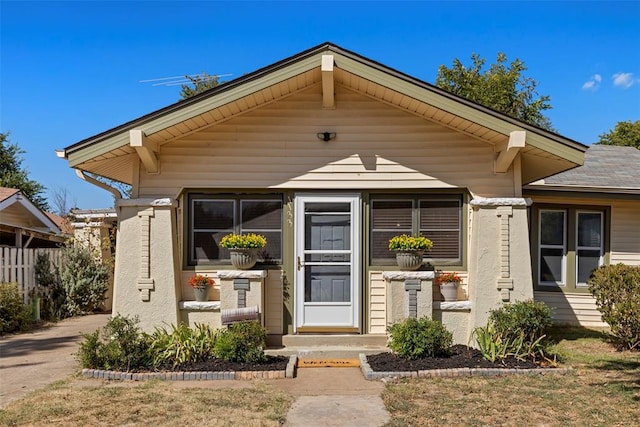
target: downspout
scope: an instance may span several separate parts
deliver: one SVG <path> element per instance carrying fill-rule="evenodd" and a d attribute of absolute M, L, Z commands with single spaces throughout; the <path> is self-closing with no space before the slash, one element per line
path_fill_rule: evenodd
<path fill-rule="evenodd" d="M 75 169 L 77 176 L 81 179 L 97 186 L 108 191 L 113 194 L 116 201 L 121 200 L 123 197 L 120 191 L 115 188 L 108 185 L 88 175 L 83 171 L 79 169 Z"/>

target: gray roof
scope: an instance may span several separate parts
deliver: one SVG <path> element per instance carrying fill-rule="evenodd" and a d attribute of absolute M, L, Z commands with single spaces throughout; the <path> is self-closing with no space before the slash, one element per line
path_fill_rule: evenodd
<path fill-rule="evenodd" d="M 586 151 L 584 165 L 552 176 L 544 179 L 544 186 L 580 187 L 606 190 L 617 192 L 635 192 L 640 190 L 640 150 L 633 147 L 600 145 L 593 145 Z M 532 185 L 542 184 L 541 180 Z"/>

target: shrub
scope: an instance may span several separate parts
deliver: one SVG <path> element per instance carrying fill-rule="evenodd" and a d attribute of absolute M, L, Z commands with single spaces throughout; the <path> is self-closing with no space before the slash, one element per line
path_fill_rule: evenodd
<path fill-rule="evenodd" d="M 619 345 L 623 348 L 632 349 L 640 349 L 640 266 L 630 266 L 622 264 L 603 266 L 594 271 L 588 282 L 589 290 L 595 298 L 597 307 L 602 314 L 602 319 L 611 327 L 611 331 Z"/>
<path fill-rule="evenodd" d="M 80 246 L 68 245 L 63 250 L 60 272 L 60 282 L 65 294 L 64 304 L 61 310 L 61 317 L 67 317 L 82 314 L 99 310 L 102 306 L 108 286 L 108 279 L 109 275 L 107 267 L 101 264 L 93 258 L 89 250 Z"/>
<path fill-rule="evenodd" d="M 30 329 L 32 323 L 31 312 L 31 308 L 23 303 L 23 299 L 16 283 L 0 283 L 0 335 L 16 332 L 21 332 Z"/>
<path fill-rule="evenodd" d="M 190 328 L 185 324 L 181 324 L 176 327 L 172 325 L 170 332 L 163 328 L 156 328 L 153 334 L 149 337 L 149 341 L 151 361 L 154 367 L 174 367 L 182 363 L 205 361 L 213 356 L 213 349 L 216 335 L 216 331 L 207 325 L 201 324 L 196 324 L 194 329 Z"/>
<path fill-rule="evenodd" d="M 490 312 L 489 321 L 494 325 L 496 333 L 501 336 L 504 340 L 511 340 L 518 339 L 522 335 L 524 344 L 531 344 L 545 334 L 547 329 L 552 325 L 551 316 L 551 308 L 542 302 L 538 302 L 531 300 L 527 300 L 505 305 Z"/>
<path fill-rule="evenodd" d="M 452 344 L 452 333 L 448 331 L 444 325 L 427 317 L 423 317 L 419 319 L 410 318 L 387 327 L 391 337 L 388 345 L 394 353 L 401 357 L 412 360 L 420 358 L 441 356 L 445 356 L 449 354 L 449 350 Z"/>
<path fill-rule="evenodd" d="M 552 325 L 551 318 L 551 310 L 545 303 L 529 300 L 508 304 L 491 312 L 486 327 L 478 327 L 473 330 L 472 337 L 476 342 L 484 358 L 492 362 L 511 356 L 522 360 L 531 359 L 544 359 L 552 363 L 556 362 L 550 358 L 549 343 L 544 332 Z"/>
<path fill-rule="evenodd" d="M 227 329 L 220 330 L 216 338 L 214 349 L 215 356 L 224 360 L 234 362 L 260 362 L 266 360 L 266 356 L 264 350 L 266 343 L 266 329 L 259 323 L 255 321 L 246 321 L 230 325 Z"/>
<path fill-rule="evenodd" d="M 147 336 L 143 334 L 138 325 L 138 317 L 131 318 L 120 315 L 116 315 L 108 321 L 101 331 L 97 329 L 93 334 L 84 334 L 84 340 L 79 345 L 79 351 L 76 355 L 83 368 L 128 371 L 148 366 L 149 362 Z"/>

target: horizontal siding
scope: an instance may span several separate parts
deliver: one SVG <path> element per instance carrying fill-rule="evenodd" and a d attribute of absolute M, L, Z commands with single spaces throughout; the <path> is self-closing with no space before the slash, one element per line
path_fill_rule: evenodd
<path fill-rule="evenodd" d="M 437 188 L 469 187 L 474 194 L 487 197 L 513 196 L 512 174 L 493 174 L 494 151 L 491 145 L 339 86 L 336 90 L 336 109 L 322 110 L 322 95 L 320 85 L 162 145 L 159 152 L 160 173 L 155 175 L 140 174 L 140 196 L 176 194 L 183 188 L 263 188 L 340 189 Z M 337 132 L 337 138 L 329 142 L 318 141 L 316 133 L 324 131 Z"/>
<path fill-rule="evenodd" d="M 612 210 L 611 251 L 611 264 L 622 263 L 630 265 L 640 265 L 640 201 L 636 202 L 629 201 L 627 202 L 619 202 L 613 205 Z"/>
<path fill-rule="evenodd" d="M 386 333 L 387 322 L 386 317 L 386 282 L 382 276 L 382 272 L 370 272 L 369 279 L 369 311 L 368 315 L 369 321 L 369 328 L 368 333 L 375 334 L 382 334 Z"/>
<path fill-rule="evenodd" d="M 553 308 L 552 318 L 555 323 L 602 327 L 607 326 L 601 319 L 601 314 L 597 309 L 594 298 L 589 294 L 568 294 L 560 292 L 547 292 L 535 291 L 534 296 L 535 300 L 543 302 Z"/>

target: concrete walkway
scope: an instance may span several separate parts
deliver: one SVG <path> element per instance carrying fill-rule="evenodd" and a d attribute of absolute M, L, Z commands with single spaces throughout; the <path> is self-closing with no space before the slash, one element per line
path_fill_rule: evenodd
<path fill-rule="evenodd" d="M 0 409 L 8 403 L 21 397 L 28 392 L 43 387 L 52 382 L 64 379 L 78 370 L 78 364 L 73 354 L 77 351 L 77 342 L 81 341 L 83 333 L 91 333 L 105 325 L 109 318 L 110 314 L 97 314 L 88 316 L 76 317 L 63 320 L 49 327 L 22 334 L 5 336 L 0 338 Z"/>
<path fill-rule="evenodd" d="M 371 427 L 384 425 L 390 419 L 380 395 L 384 388 L 384 384 L 379 381 L 366 381 L 358 368 L 303 368 L 297 370 L 297 377 L 291 380 L 272 381 L 269 383 L 295 396 L 296 400 L 287 415 L 285 426 L 293 427 L 302 426 L 309 427 L 318 426 Z"/>

